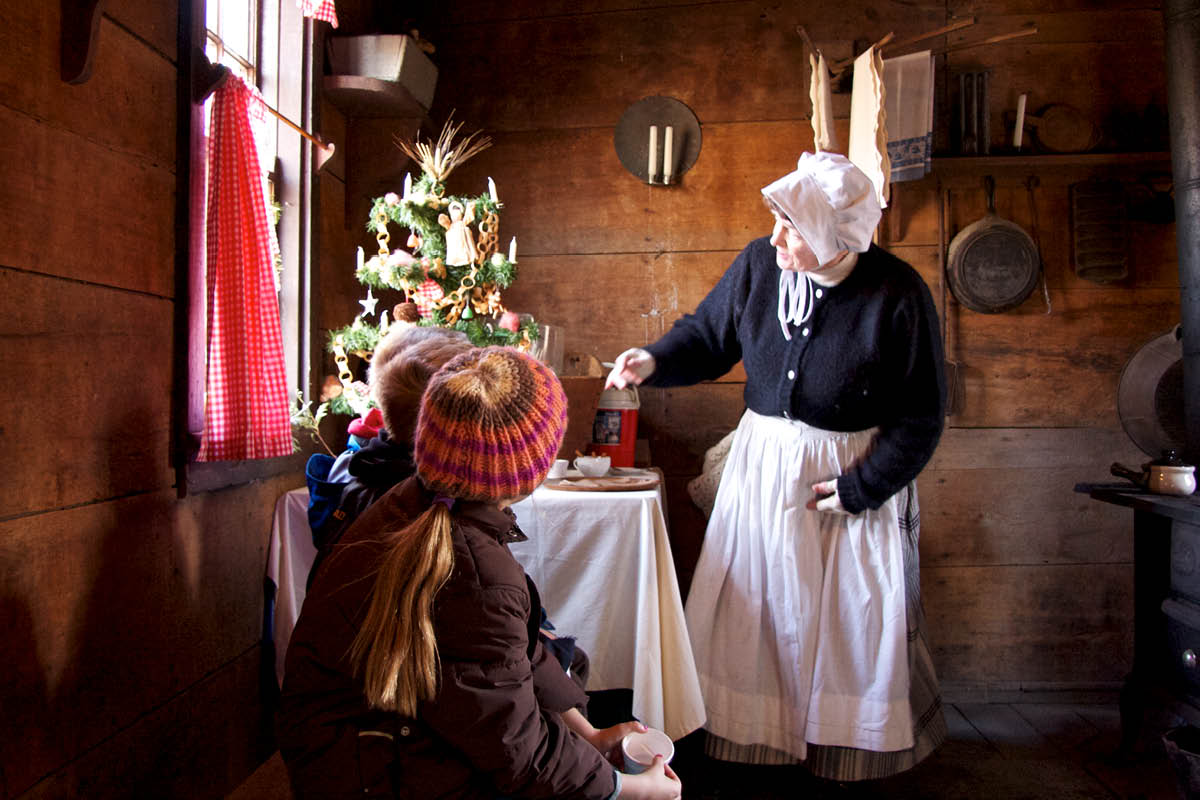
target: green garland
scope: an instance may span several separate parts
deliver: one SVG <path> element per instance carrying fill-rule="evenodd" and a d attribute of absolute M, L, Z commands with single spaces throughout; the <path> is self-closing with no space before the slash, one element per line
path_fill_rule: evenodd
<path fill-rule="evenodd" d="M 433 208 L 426 199 L 435 187 L 434 179 L 424 174 L 415 186 L 409 199 L 400 198 L 395 202 L 388 202 L 388 196 L 374 198 L 367 229 L 377 236 L 386 232 L 377 220 L 382 215 L 389 221 L 415 232 L 422 242 L 417 251 L 421 257 L 408 265 L 393 264 L 378 255 L 366 261 L 356 272 L 356 277 L 361 283 L 376 288 L 387 288 L 404 291 L 406 286 L 417 286 L 429 276 L 448 294 L 458 289 L 463 279 L 472 269 L 471 265 L 453 266 L 445 265 L 446 277 L 440 277 L 429 272 L 434 259 L 445 259 L 445 236 L 438 217 L 449 204 L 456 201 L 465 207 L 474 202 L 477 219 L 493 213 L 499 215 L 499 205 L 486 193 L 475 197 L 461 196 L 440 197 Z M 501 289 L 507 289 L 516 278 L 517 265 L 498 249 L 494 255 L 479 266 L 476 275 L 476 285 L 494 284 Z M 410 198 L 419 198 L 424 202 L 415 202 Z"/>
<path fill-rule="evenodd" d="M 523 320 L 516 332 L 499 327 L 493 320 L 476 316 L 466 320 L 460 319 L 452 327 L 466 334 L 474 346 L 518 346 L 525 337 L 532 343 L 540 339 L 538 323 L 532 319 Z M 340 337 L 346 353 L 373 352 L 382 336 L 379 327 L 360 323 L 329 331 L 326 346 L 327 353 L 334 353 L 335 342 Z M 445 323 L 441 309 L 437 309 L 429 320 L 423 320 L 417 324 L 421 326 L 451 327 Z"/>

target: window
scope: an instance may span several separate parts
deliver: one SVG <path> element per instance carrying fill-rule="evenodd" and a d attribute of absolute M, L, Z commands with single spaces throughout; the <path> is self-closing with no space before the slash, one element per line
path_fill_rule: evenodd
<path fill-rule="evenodd" d="M 189 14 L 188 27 L 193 52 L 204 53 L 209 62 L 222 64 L 259 89 L 268 105 L 307 129 L 312 130 L 314 28 L 291 0 L 195 0 L 182 4 L 181 14 Z M 181 113 L 188 122 L 186 153 L 187 196 L 178 215 L 184 220 L 189 233 L 185 267 L 180 265 L 178 282 L 189 307 L 187 332 L 178 334 L 177 428 L 175 457 L 180 492 L 214 488 L 265 474 L 298 468 L 293 459 L 274 459 L 266 463 L 194 464 L 204 423 L 205 358 L 207 345 L 204 219 L 208 104 L 186 103 L 186 111 L 181 100 Z M 312 349 L 311 306 L 308 290 L 311 254 L 312 208 L 311 146 L 290 128 L 271 117 L 259 149 L 262 168 L 268 172 L 270 191 L 277 213 L 277 234 L 280 250 L 277 283 L 288 382 L 291 397 L 299 390 L 307 397 L 311 391 L 309 366 Z M 203 59 L 193 58 L 193 70 L 202 65 Z"/>

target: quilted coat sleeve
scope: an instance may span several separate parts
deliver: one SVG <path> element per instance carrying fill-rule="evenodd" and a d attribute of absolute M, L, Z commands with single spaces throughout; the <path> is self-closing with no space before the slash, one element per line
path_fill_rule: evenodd
<path fill-rule="evenodd" d="M 456 599 L 445 596 L 443 611 L 464 623 L 443 629 L 438 636 L 442 661 L 441 687 L 436 702 L 423 705 L 419 714 L 425 723 L 469 760 L 475 769 L 490 776 L 497 794 L 534 798 L 607 798 L 615 791 L 615 772 L 594 747 L 567 728 L 558 712 L 543 707 L 537 699 L 533 666 L 528 655 L 529 594 L 524 586 L 512 585 L 486 586 L 462 601 L 476 608 L 451 609 Z"/>

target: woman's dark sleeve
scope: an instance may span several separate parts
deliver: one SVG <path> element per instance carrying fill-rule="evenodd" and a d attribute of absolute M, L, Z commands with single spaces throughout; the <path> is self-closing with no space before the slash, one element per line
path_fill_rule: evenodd
<path fill-rule="evenodd" d="M 737 328 L 749 292 L 751 248 L 747 247 L 739 255 L 693 313 L 682 316 L 663 337 L 645 348 L 655 357 L 656 370 L 645 383 L 655 386 L 682 386 L 718 378 L 728 372 L 742 357 Z"/>
<path fill-rule="evenodd" d="M 927 286 L 921 280 L 910 296 L 900 303 L 891 318 L 891 328 L 882 347 L 884 366 L 889 372 L 891 414 L 881 425 L 871 450 L 856 466 L 838 478 L 838 492 L 844 508 L 851 513 L 878 508 L 890 497 L 915 478 L 931 458 L 943 430 L 946 392 L 943 349 L 936 310 Z"/>

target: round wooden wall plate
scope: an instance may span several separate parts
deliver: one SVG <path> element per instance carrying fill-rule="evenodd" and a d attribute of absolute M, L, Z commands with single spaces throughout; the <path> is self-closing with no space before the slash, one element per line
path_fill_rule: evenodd
<path fill-rule="evenodd" d="M 684 103 L 674 98 L 663 96 L 650 96 L 634 103 L 623 114 L 614 131 L 614 145 L 619 159 L 624 167 L 643 182 L 648 182 L 649 130 L 651 125 L 658 126 L 657 145 L 660 166 L 657 181 L 662 182 L 662 162 L 666 126 L 673 127 L 673 182 L 677 182 L 697 161 L 701 148 L 701 126 L 694 112 Z"/>

